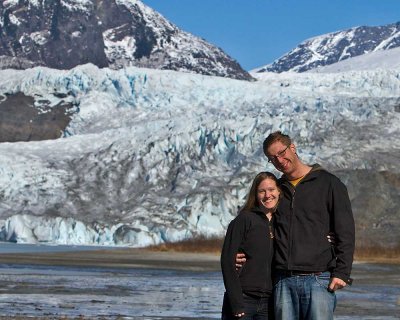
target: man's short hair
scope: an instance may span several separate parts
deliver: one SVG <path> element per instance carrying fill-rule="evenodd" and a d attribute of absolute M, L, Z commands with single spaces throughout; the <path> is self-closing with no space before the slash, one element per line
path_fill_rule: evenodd
<path fill-rule="evenodd" d="M 288 135 L 284 134 L 280 131 L 276 131 L 268 135 L 268 137 L 264 140 L 263 145 L 263 150 L 265 155 L 268 156 L 267 151 L 268 148 L 274 143 L 278 141 L 287 146 L 289 146 L 292 144 L 292 140 L 291 139 Z"/>

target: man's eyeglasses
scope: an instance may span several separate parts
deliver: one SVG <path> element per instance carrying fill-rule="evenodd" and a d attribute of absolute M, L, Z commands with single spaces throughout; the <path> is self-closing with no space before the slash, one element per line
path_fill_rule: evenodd
<path fill-rule="evenodd" d="M 274 162 L 279 158 L 283 157 L 283 155 L 284 157 L 286 152 L 289 147 L 288 145 L 284 150 L 280 151 L 274 156 L 270 155 L 272 156 L 267 156 L 268 160 L 269 163 Z"/>

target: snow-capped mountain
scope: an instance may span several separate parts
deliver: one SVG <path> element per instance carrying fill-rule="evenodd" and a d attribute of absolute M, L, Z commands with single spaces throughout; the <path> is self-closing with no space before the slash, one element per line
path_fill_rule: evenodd
<path fill-rule="evenodd" d="M 7 241 L 67 244 L 88 244 L 140 246 L 167 241 L 172 241 L 195 235 L 223 235 L 229 222 L 243 203 L 250 182 L 257 172 L 274 168 L 266 162 L 261 149 L 262 141 L 272 131 L 283 130 L 294 137 L 301 158 L 308 163 L 318 162 L 341 177 L 348 187 L 357 224 L 357 242 L 366 245 L 397 246 L 400 239 L 400 170 L 398 165 L 400 154 L 400 69 L 354 71 L 333 74 L 289 73 L 257 73 L 258 81 L 252 82 L 169 71 L 143 69 L 132 67 L 119 70 L 99 69 L 91 64 L 63 71 L 39 67 L 22 71 L 0 70 L 0 90 L 2 103 L 15 96 L 42 100 L 36 107 L 42 115 L 62 105 L 68 106 L 71 118 L 63 132 L 65 138 L 41 141 L 0 143 L 0 239 Z"/>
<path fill-rule="evenodd" d="M 354 71 L 368 70 L 381 69 L 396 69 L 400 68 L 400 47 L 398 47 L 393 49 L 376 51 L 344 60 L 338 62 L 333 64 L 306 71 L 312 73 L 334 73 Z"/>
<path fill-rule="evenodd" d="M 400 46 L 400 22 L 382 26 L 364 26 L 352 28 L 347 30 L 330 33 L 318 36 L 304 41 L 295 48 L 272 63 L 254 70 L 252 72 L 274 72 L 279 73 L 288 71 L 301 72 L 332 64 L 341 61 L 357 56 L 363 55 L 372 52 L 380 51 L 395 48 Z"/>
<path fill-rule="evenodd" d="M 8 68 L 23 69 L 41 65 L 59 69 L 69 69 L 81 64 L 92 63 L 100 67 L 108 67 L 115 69 L 130 66 L 175 70 L 247 80 L 251 79 L 250 75 L 235 61 L 218 48 L 201 39 L 181 30 L 139 0 L 112 0 L 108 1 L 94 0 L 6 0 L 0 2 L 0 68 L 4 69 Z"/>

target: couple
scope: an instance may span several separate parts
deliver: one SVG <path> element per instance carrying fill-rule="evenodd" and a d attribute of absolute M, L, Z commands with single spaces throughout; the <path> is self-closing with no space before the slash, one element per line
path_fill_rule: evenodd
<path fill-rule="evenodd" d="M 230 224 L 227 231 L 221 255 L 221 266 L 226 290 L 221 319 L 274 319 L 290 320 L 294 319 L 319 320 L 332 319 L 336 303 L 335 291 L 351 283 L 350 277 L 355 243 L 355 234 L 354 221 L 347 189 L 338 178 L 317 165 L 309 166 L 301 162 L 297 155 L 295 146 L 289 136 L 277 131 L 269 135 L 264 141 L 263 150 L 268 159 L 283 175 L 279 180 L 270 172 L 261 172 L 255 177 L 246 202 L 239 214 Z M 327 239 L 328 233 L 333 233 L 335 240 L 334 247 Z M 242 260 L 242 267 L 237 272 L 234 264 Z"/>

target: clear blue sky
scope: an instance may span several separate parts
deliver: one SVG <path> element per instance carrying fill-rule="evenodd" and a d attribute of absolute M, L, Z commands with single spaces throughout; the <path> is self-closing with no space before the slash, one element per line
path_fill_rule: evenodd
<path fill-rule="evenodd" d="M 221 48 L 233 58 L 239 62 L 244 69 L 249 70 L 270 63 L 295 47 L 302 41 L 315 36 L 363 25 L 376 26 L 400 22 L 400 0 L 141 0 L 147 5 L 159 12 L 170 21 L 182 29 L 204 39 Z"/>

